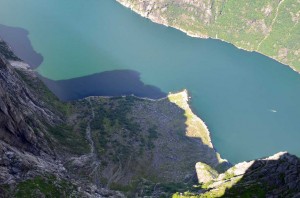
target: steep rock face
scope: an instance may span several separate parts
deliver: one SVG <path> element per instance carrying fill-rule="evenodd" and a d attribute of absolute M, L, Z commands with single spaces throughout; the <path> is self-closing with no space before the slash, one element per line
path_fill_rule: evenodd
<path fill-rule="evenodd" d="M 296 197 L 300 196 L 300 159 L 297 157 L 289 154 L 285 152 L 281 152 L 264 159 L 255 160 L 248 162 L 244 162 L 237 164 L 223 173 L 217 176 L 213 174 L 210 175 L 212 179 L 202 182 L 207 191 L 199 195 L 199 197 L 221 197 L 219 196 L 226 197 L 248 196 L 271 197 Z M 203 167 L 196 167 L 198 170 L 198 177 L 203 178 L 204 175 L 207 175 L 207 168 L 203 169 Z"/>
<path fill-rule="evenodd" d="M 55 155 L 49 143 L 49 137 L 47 137 L 47 127 L 62 122 L 61 115 L 55 113 L 51 110 L 40 100 L 38 95 L 30 90 L 26 84 L 11 66 L 7 60 L 0 53 L 0 140 L 0 170 L 1 168 L 0 181 L 1 184 L 12 184 L 39 174 L 47 173 L 60 175 L 64 173 L 65 170 L 60 162 L 55 160 Z"/>
<path fill-rule="evenodd" d="M 51 132 L 55 126 L 65 123 L 67 119 L 67 115 L 62 108 L 65 104 L 61 103 L 46 90 L 34 72 L 23 67 L 17 68 L 12 68 L 11 63 L 12 59 L 16 67 L 26 65 L 20 59 L 16 58 L 5 43 L 0 43 L 1 52 L 0 53 L 0 197 L 20 197 L 24 196 L 37 197 L 63 195 L 63 197 L 67 197 L 72 194 L 78 197 L 124 197 L 121 193 L 110 191 L 106 189 L 98 188 L 90 182 L 80 182 L 73 180 L 64 165 L 64 161 L 59 159 L 61 155 L 72 156 L 73 154 L 69 154 L 56 148 L 56 139 Z"/>
<path fill-rule="evenodd" d="M 0 110 L 1 126 L 0 136 L 1 140 L 11 145 L 14 145 L 19 148 L 37 154 L 42 151 L 49 153 L 51 152 L 47 145 L 44 135 L 45 126 L 42 123 L 54 124 L 52 123 L 57 122 L 61 119 L 38 101 L 38 97 L 27 88 L 22 81 L 9 65 L 9 64 L 1 55 L 0 60 Z"/>
<path fill-rule="evenodd" d="M 204 38 L 213 38 L 220 39 L 233 44 L 240 48 L 251 51 L 256 51 L 266 55 L 278 61 L 288 65 L 298 72 L 300 71 L 300 44 L 299 39 L 300 25 L 299 21 L 300 11 L 300 2 L 297 0 L 282 0 L 276 1 L 266 0 L 262 1 L 258 0 L 254 1 L 240 0 L 242 1 L 226 0 L 134 0 L 116 0 L 141 15 L 148 18 L 154 22 L 173 27 L 187 33 L 189 35 Z"/>
<path fill-rule="evenodd" d="M 0 177 L 0 184 L 2 185 L 6 184 L 13 185 L 27 178 L 31 178 L 38 175 L 53 174 L 60 176 L 64 175 L 65 170 L 62 164 L 55 159 L 55 154 L 49 145 L 49 141 L 47 139 L 47 129 L 46 125 L 52 125 L 61 121 L 60 115 L 56 115 L 41 102 L 37 94 L 31 91 L 5 58 L 0 53 L 0 140 L 0 168 L 1 172 Z M 0 187 L 1 194 L 5 196 L 5 194 Z"/>

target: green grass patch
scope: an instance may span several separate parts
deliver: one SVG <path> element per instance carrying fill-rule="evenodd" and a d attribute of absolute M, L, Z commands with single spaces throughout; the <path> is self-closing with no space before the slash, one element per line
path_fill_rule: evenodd
<path fill-rule="evenodd" d="M 54 176 L 44 177 L 38 176 L 33 179 L 27 180 L 18 184 L 16 188 L 13 193 L 12 197 L 21 198 L 43 197 L 49 198 L 58 197 L 75 197 L 75 195 L 71 195 L 76 191 L 76 187 L 67 181 L 58 179 Z"/>
<path fill-rule="evenodd" d="M 74 131 L 73 127 L 72 127 L 68 125 L 58 125 L 60 126 L 51 127 L 50 126 L 49 131 L 52 136 L 56 141 L 57 139 L 58 146 L 68 150 L 69 151 L 78 155 L 88 153 L 90 148 L 88 144 L 83 133 L 79 133 Z"/>

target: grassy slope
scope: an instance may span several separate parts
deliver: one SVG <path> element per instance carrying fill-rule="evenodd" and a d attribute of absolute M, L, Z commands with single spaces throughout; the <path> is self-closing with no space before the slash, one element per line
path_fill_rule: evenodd
<path fill-rule="evenodd" d="M 141 14 L 148 17 L 154 21 L 175 27 L 195 36 L 217 38 L 229 42 L 241 48 L 252 51 L 257 51 L 290 66 L 299 72 L 300 68 L 300 2 L 296 0 L 284 0 L 280 1 L 262 0 L 255 0 L 251 1 L 243 0 L 238 1 L 230 0 L 206 0 L 200 1 L 166 0 L 162 0 L 158 2 L 153 0 L 147 0 L 142 2 L 137 0 L 117 0 L 120 2 L 128 5 Z M 151 12 L 148 8 L 152 6 Z"/>
<path fill-rule="evenodd" d="M 187 128 L 186 131 L 186 135 L 190 137 L 201 138 L 204 144 L 208 145 L 209 147 L 213 148 L 211 141 L 209 132 L 206 126 L 202 120 L 201 120 L 193 113 L 188 104 L 188 96 L 186 91 L 185 91 L 175 94 L 170 94 L 168 97 L 170 102 L 174 103 L 175 104 L 180 108 L 184 110 L 184 113 L 187 120 L 186 121 Z"/>
<path fill-rule="evenodd" d="M 19 183 L 14 187 L 16 188 L 10 188 L 7 186 L 0 186 L 1 192 L 3 197 L 27 198 L 36 197 L 75 197 L 82 196 L 81 194 L 76 191 L 76 186 L 65 180 L 62 180 L 51 175 L 47 176 L 49 177 L 44 177 L 38 176 L 32 179 L 29 179 L 25 181 Z"/>

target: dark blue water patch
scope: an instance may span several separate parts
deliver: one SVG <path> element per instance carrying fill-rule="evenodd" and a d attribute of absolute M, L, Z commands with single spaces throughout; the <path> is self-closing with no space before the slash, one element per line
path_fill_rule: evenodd
<path fill-rule="evenodd" d="M 34 50 L 34 49 L 28 36 L 29 32 L 23 28 L 6 26 L 1 24 L 0 25 L 0 38 L 1 38 L 10 46 L 12 50 L 18 57 L 31 66 L 32 69 L 34 69 L 41 65 L 43 61 L 43 56 Z"/>
<path fill-rule="evenodd" d="M 55 81 L 46 78 L 42 76 L 39 76 L 42 80 L 53 93 L 60 99 L 64 101 L 68 101 L 80 99 L 90 96 L 112 96 L 133 95 L 139 97 L 144 97 L 152 99 L 156 99 L 168 96 L 158 88 L 154 86 L 145 84 L 141 81 L 140 77 L 140 73 L 132 70 L 116 70 L 112 71 L 103 72 L 83 77 L 76 78 L 72 79 Z"/>

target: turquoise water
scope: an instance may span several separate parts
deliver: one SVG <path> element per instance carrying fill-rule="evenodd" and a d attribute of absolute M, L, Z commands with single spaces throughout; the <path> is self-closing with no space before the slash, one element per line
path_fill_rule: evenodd
<path fill-rule="evenodd" d="M 143 83 L 157 87 L 166 93 L 180 90 L 184 88 L 188 89 L 192 97 L 192 109 L 207 123 L 212 135 L 213 143 L 222 156 L 234 163 L 273 154 L 280 151 L 286 150 L 294 154 L 300 155 L 300 146 L 298 142 L 300 138 L 300 75 L 283 65 L 260 54 L 240 50 L 229 44 L 211 39 L 207 40 L 192 38 L 174 29 L 155 24 L 123 7 L 113 0 L 67 0 L 63 1 L 55 0 L 0 0 L 0 24 L 27 29 L 29 38 L 35 51 L 43 55 L 43 63 L 36 69 L 41 75 L 51 80 L 65 80 L 80 77 L 84 77 L 101 72 L 127 69 L 139 72 Z"/>

